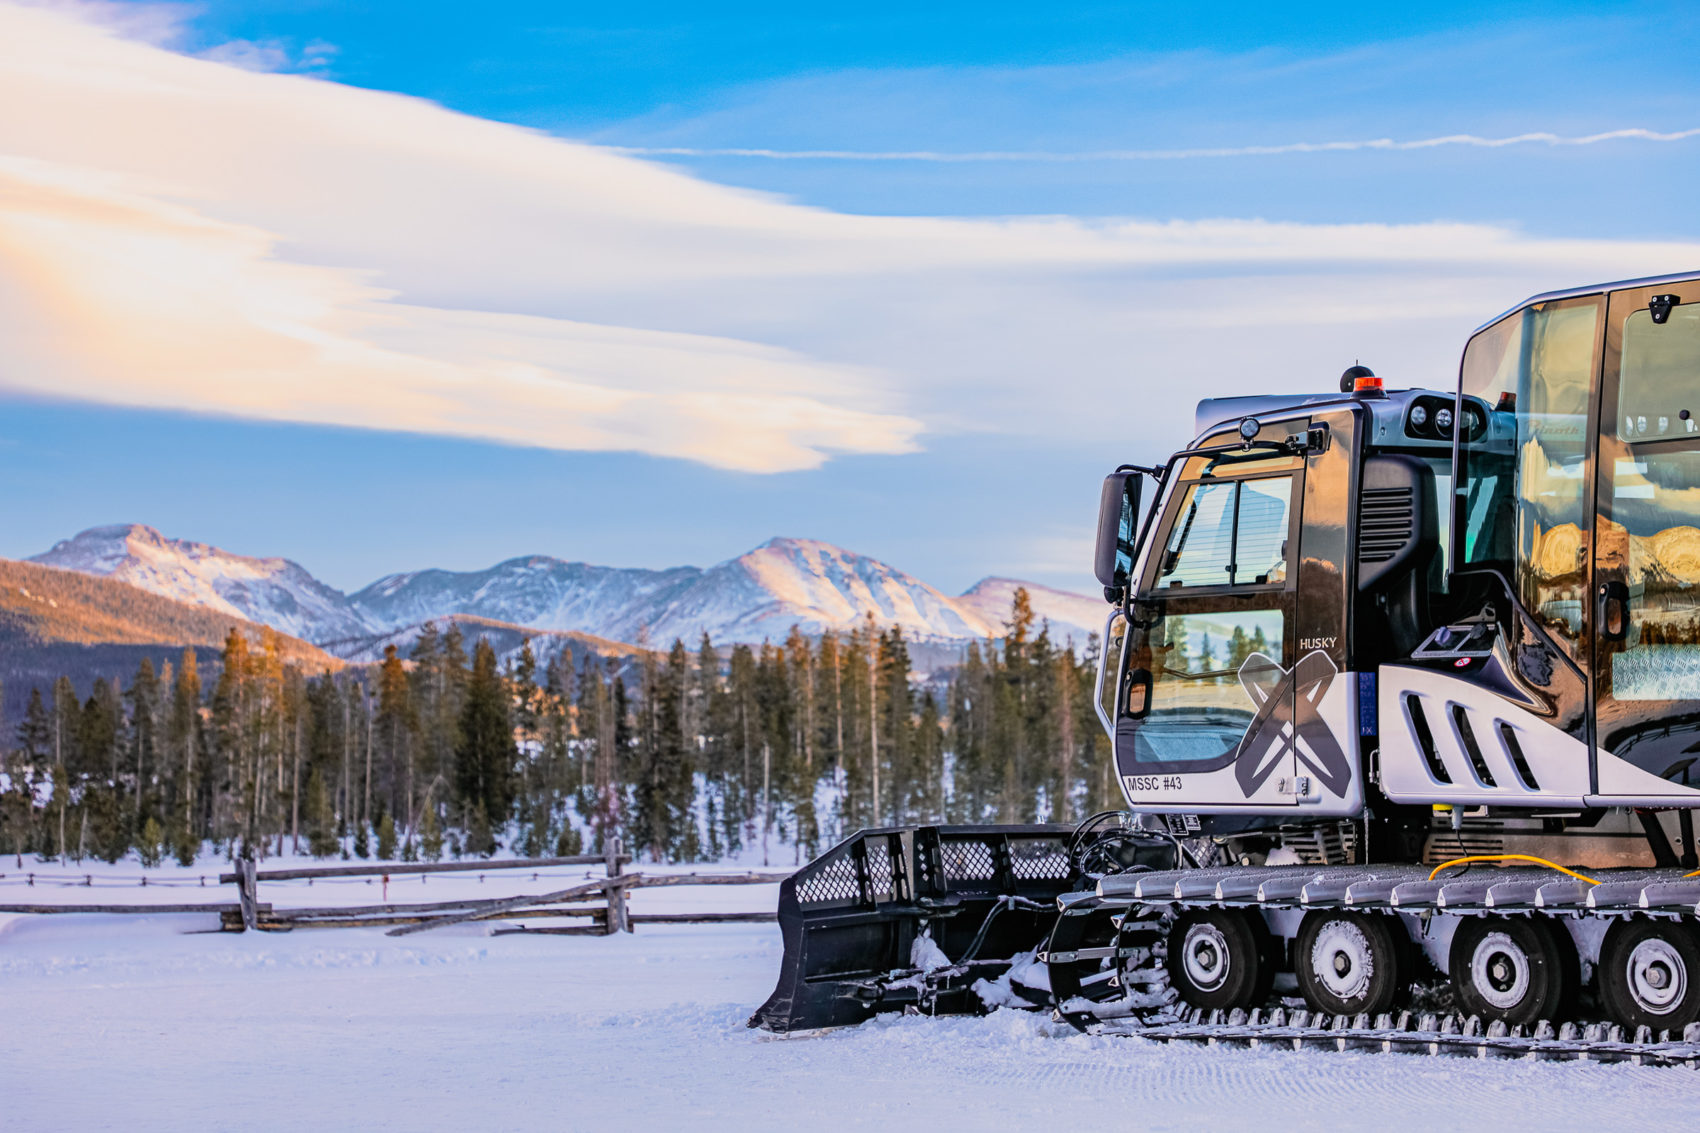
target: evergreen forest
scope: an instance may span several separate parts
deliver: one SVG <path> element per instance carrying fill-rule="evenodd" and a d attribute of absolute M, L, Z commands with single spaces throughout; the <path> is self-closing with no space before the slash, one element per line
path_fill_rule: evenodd
<path fill-rule="evenodd" d="M 774 865 L 797 863 L 861 827 L 926 822 L 1072 822 L 1112 803 L 1109 757 L 1091 702 L 1098 643 L 1055 642 L 1018 590 L 1003 637 L 969 644 L 948 675 L 917 681 L 902 631 L 867 621 L 852 632 L 720 648 L 707 638 L 614 660 L 566 651 L 540 666 L 528 643 L 504 665 L 482 639 L 469 642 L 457 625 L 427 626 L 404 657 L 391 645 L 380 664 L 314 674 L 283 658 L 276 635 L 229 633 L 216 674 L 204 680 L 191 649 L 174 665 L 143 661 L 128 685 L 99 679 L 83 695 L 67 677 L 30 693 L 23 719 L 6 723 L 0 853 L 117 861 L 133 851 L 144 865 L 248 854 L 415 860 L 506 853 L 530 857 L 599 852 L 615 834 L 633 854 L 659 861 L 757 860 Z"/>

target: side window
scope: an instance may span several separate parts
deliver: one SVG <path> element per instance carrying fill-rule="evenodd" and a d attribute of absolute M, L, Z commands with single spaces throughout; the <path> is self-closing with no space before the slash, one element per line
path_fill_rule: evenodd
<path fill-rule="evenodd" d="M 1292 486 L 1290 475 L 1252 480 L 1200 482 L 1189 487 L 1158 569 L 1157 588 L 1272 584 L 1286 581 Z"/>
<path fill-rule="evenodd" d="M 1602 299 L 1591 297 L 1534 306 L 1478 334 L 1467 347 L 1462 370 L 1462 395 L 1489 409 L 1487 428 L 1458 439 L 1457 519 L 1461 545 L 1453 546 L 1458 567 L 1489 566 L 1507 572 L 1522 604 L 1573 657 L 1580 652 L 1591 519 L 1586 506 L 1590 473 L 1589 405 L 1597 365 Z"/>
<path fill-rule="evenodd" d="M 1618 437 L 1624 441 L 1636 442 L 1691 437 L 1700 432 L 1700 306 L 1690 304 L 1672 307 L 1664 325 L 1655 324 L 1648 310 L 1633 311 L 1624 323 L 1617 420 Z"/>
<path fill-rule="evenodd" d="M 1620 438 L 1632 442 L 1627 455 L 1615 458 L 1609 470 L 1610 498 L 1601 502 L 1610 515 L 1601 522 L 1601 552 L 1622 563 L 1630 616 L 1620 647 L 1610 658 L 1611 695 L 1620 700 L 1700 700 L 1700 487 L 1700 327 L 1700 304 L 1672 308 L 1666 325 L 1654 324 L 1647 310 L 1633 311 L 1624 322 L 1616 429 Z"/>

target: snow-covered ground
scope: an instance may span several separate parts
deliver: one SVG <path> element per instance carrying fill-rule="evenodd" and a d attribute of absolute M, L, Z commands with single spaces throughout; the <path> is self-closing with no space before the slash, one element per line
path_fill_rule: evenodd
<path fill-rule="evenodd" d="M 785 1039 L 745 1029 L 744 1020 L 771 990 L 782 951 L 775 925 L 654 926 L 616 938 L 492 936 L 484 924 L 390 939 L 376 929 L 218 934 L 211 916 L 11 917 L 0 923 L 0 1126 L 9 1130 L 106 1128 L 707 1129 L 1251 1129 L 1397 1128 L 1405 1130 L 1674 1128 L 1700 1117 L 1700 1075 L 1684 1070 L 1311 1052 L 1224 1051 L 1078 1036 L 1038 1015 L 1008 1011 L 977 1019 L 886 1018 L 854 1029 Z M 11 859 L 3 861 L 0 900 L 186 901 L 201 895 L 175 886 L 121 884 L 143 874 L 134 864 L 103 867 L 108 886 L 57 888 L 39 874 L 36 887 L 19 889 Z M 772 907 L 774 886 L 644 890 L 635 903 L 646 910 Z M 376 897 L 365 885 L 261 886 L 262 899 L 276 904 L 364 903 Z M 391 900 L 452 897 L 450 885 L 516 892 L 513 882 L 437 877 L 392 884 Z M 205 896 L 229 899 L 211 879 Z M 538 891 L 571 883 L 547 876 Z"/>

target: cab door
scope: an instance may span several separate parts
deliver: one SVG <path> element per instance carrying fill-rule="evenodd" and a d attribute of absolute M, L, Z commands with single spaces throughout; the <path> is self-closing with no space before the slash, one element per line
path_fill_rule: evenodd
<path fill-rule="evenodd" d="M 1136 809 L 1159 812 L 1231 812 L 1237 809 L 1267 810 L 1296 804 L 1295 695 L 1291 670 L 1295 654 L 1294 597 L 1304 473 L 1302 457 L 1190 459 L 1171 492 L 1141 568 L 1135 625 L 1127 635 L 1114 734 L 1116 763 L 1125 796 Z M 1269 431 L 1284 436 L 1290 425 Z"/>
<path fill-rule="evenodd" d="M 1628 804 L 1694 797 L 1700 781 L 1700 585 L 1700 282 L 1688 281 L 1612 293 L 1609 298 L 1598 419 L 1597 507 L 1593 586 L 1596 791 L 1602 803 Z"/>

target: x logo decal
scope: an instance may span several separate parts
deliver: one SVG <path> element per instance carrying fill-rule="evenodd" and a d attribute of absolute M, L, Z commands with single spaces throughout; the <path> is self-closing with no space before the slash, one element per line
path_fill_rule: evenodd
<path fill-rule="evenodd" d="M 1237 780 L 1249 799 L 1281 765 L 1289 752 L 1333 794 L 1343 794 L 1350 779 L 1350 763 L 1318 710 L 1322 699 L 1339 671 L 1326 653 L 1313 651 L 1301 657 L 1290 672 L 1262 653 L 1253 653 L 1238 670 L 1239 681 L 1258 710 L 1236 750 L 1234 766 Z"/>

